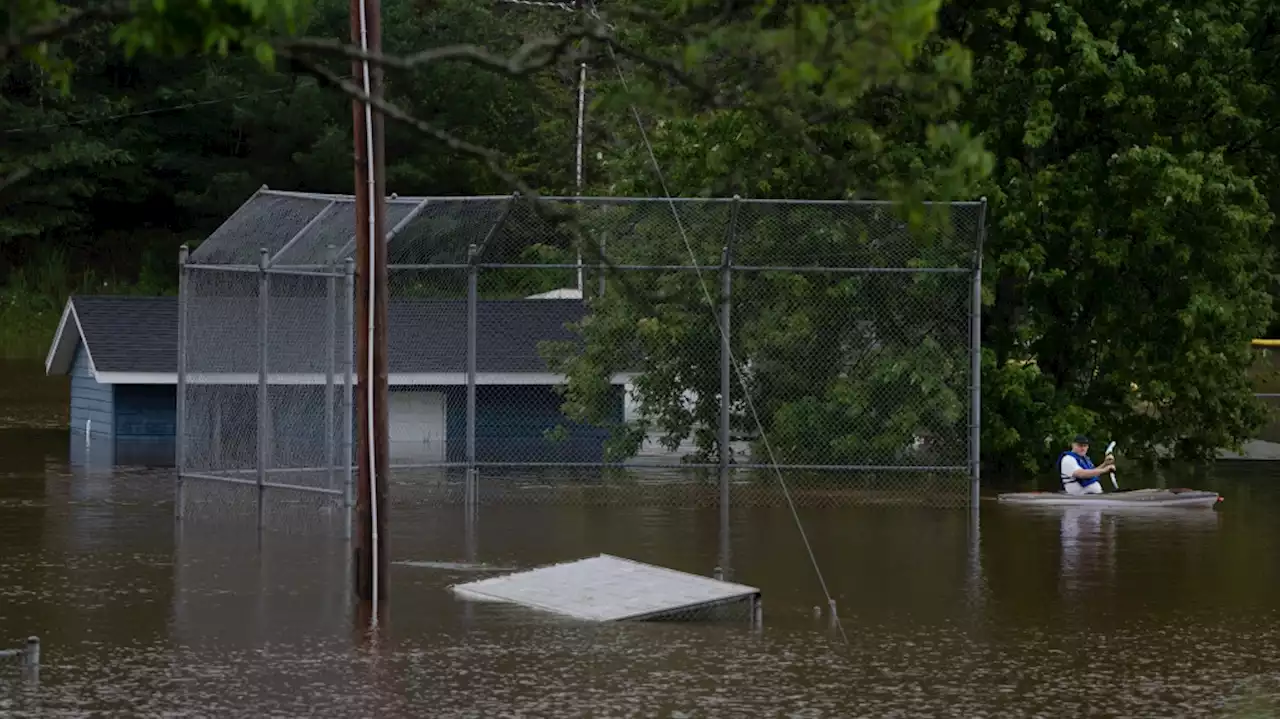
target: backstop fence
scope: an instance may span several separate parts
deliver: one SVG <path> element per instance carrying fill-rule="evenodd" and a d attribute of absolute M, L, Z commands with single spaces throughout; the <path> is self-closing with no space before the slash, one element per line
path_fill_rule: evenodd
<path fill-rule="evenodd" d="M 550 198 L 542 202 L 573 205 L 580 230 L 545 219 L 533 204 L 516 196 L 392 198 L 387 203 L 389 282 L 389 424 L 393 485 L 428 503 L 560 502 L 702 506 L 782 503 L 781 478 L 795 503 L 821 505 L 889 502 L 960 506 L 976 501 L 978 474 L 980 261 L 985 202 L 938 203 L 909 208 L 886 202 L 722 199 Z M 235 485 L 248 496 L 281 493 L 287 506 L 349 526 L 354 458 L 354 203 L 351 197 L 261 189 L 184 260 L 180 292 L 179 461 L 181 492 L 195 492 L 201 481 Z"/>

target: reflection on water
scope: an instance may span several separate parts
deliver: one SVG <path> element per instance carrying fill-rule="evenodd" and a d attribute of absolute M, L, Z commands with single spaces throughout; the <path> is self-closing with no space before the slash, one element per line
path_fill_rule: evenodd
<path fill-rule="evenodd" d="M 585 625 L 505 605 L 459 601 L 445 587 L 486 574 L 606 552 L 708 575 L 719 561 L 718 510 L 671 507 L 485 506 L 471 524 L 460 509 L 434 507 L 412 486 L 395 484 L 390 529 L 392 598 L 380 634 L 372 639 L 353 622 L 350 552 L 333 534 L 265 534 L 207 494 L 183 523 L 175 522 L 171 470 L 69 464 L 66 432 L 37 428 L 0 429 L 0 649 L 40 634 L 44 660 L 38 684 L 23 683 L 14 667 L 0 665 L 0 716 L 416 717 L 421 716 L 782 716 L 825 717 L 947 716 L 1274 716 L 1280 713 L 1280 523 L 1280 488 L 1266 468 L 1225 468 L 1175 483 L 1205 486 L 1228 497 L 1217 510 L 1008 507 L 984 500 L 977 522 L 968 512 L 886 507 L 801 512 L 851 643 L 846 647 L 820 614 L 824 599 L 790 516 L 784 509 L 737 508 L 732 517 L 732 579 L 763 588 L 766 624 L 758 634 L 746 622 Z"/>

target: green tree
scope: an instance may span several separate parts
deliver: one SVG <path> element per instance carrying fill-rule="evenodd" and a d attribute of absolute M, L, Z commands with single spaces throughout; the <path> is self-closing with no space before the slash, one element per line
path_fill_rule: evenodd
<path fill-rule="evenodd" d="M 698 67 L 796 68 L 793 75 L 766 73 L 736 100 L 749 107 L 696 111 L 683 104 L 648 132 L 672 193 L 795 197 L 876 195 L 912 199 L 986 195 L 992 202 L 985 275 L 983 460 L 999 474 L 1041 471 L 1069 435 L 1082 430 L 1120 441 L 1126 456 L 1154 457 L 1161 447 L 1179 457 L 1200 460 L 1247 437 L 1264 417 L 1246 378 L 1249 339 L 1264 332 L 1274 316 L 1271 294 L 1275 239 L 1270 206 L 1276 199 L 1276 12 L 1270 4 L 1244 0 L 1195 4 L 1010 2 L 942 7 L 939 32 L 909 23 L 874 3 L 808 14 L 798 2 L 768 5 L 791 15 L 739 18 L 760 45 L 735 40 L 695 47 Z M 838 449 L 850 445 L 862 459 L 891 457 L 905 448 L 908 434 L 927 437 L 940 426 L 956 427 L 956 364 L 915 352 L 931 340 L 907 335 L 869 367 L 856 365 L 859 354 L 823 355 L 822 343 L 850 337 L 850 327 L 925 327 L 922 295 L 876 289 L 909 312 L 882 324 L 837 284 L 780 276 L 773 291 L 756 278 L 735 318 L 735 355 L 748 366 L 765 429 L 792 458 L 849 458 Z M 580 417 L 603 417 L 604 369 L 639 363 L 641 404 L 672 443 L 695 427 L 702 452 L 713 450 L 716 389 L 714 333 L 704 307 L 694 317 L 685 308 L 706 300 L 691 279 L 672 276 L 647 283 L 647 292 L 605 297 L 581 332 L 591 341 L 582 357 L 559 358 L 572 375 L 566 405 Z M 621 194 L 661 194 L 638 136 L 618 123 L 609 190 Z M 824 251 L 821 240 L 782 221 L 750 241 L 783 248 L 794 264 L 807 264 Z M 875 54 L 814 17 L 859 28 L 858 38 L 912 37 L 906 52 Z M 846 73 L 818 63 L 810 70 L 794 53 L 838 36 Z M 984 156 L 958 123 L 973 125 L 997 160 L 989 181 L 981 182 Z M 714 267 L 720 238 L 699 229 L 699 262 Z M 844 324 L 814 321 L 840 297 Z M 970 62 L 957 43 L 972 49 L 972 85 L 960 100 Z M 914 382 L 910 393 L 888 380 L 896 370 Z M 918 410 L 924 397 L 937 400 L 933 419 Z M 830 367 L 861 370 L 855 384 Z M 671 263 L 688 257 L 676 247 L 662 257 Z M 768 31 L 786 26 L 786 43 Z M 825 91 L 805 97 L 806 82 Z M 636 240 L 651 253 L 663 244 Z M 778 127 L 797 130 L 781 142 Z"/>
<path fill-rule="evenodd" d="M 765 3 L 722 14 L 720 4 L 696 3 L 684 14 L 661 23 L 687 29 L 676 40 L 621 24 L 619 34 L 640 33 L 649 52 L 683 57 L 679 69 L 687 79 L 679 93 L 668 89 L 661 104 L 646 101 L 666 85 L 649 74 L 627 70 L 601 101 L 606 111 L 634 105 L 665 114 L 641 136 L 629 113 L 611 118 L 614 142 L 606 154 L 607 194 L 815 198 L 892 197 L 905 201 L 897 214 L 875 204 L 852 208 L 683 203 L 678 224 L 664 203 L 592 215 L 588 224 L 616 263 L 664 265 L 698 263 L 704 275 L 662 271 L 618 277 L 580 328 L 585 347 L 549 346 L 546 353 L 568 376 L 565 407 L 574 419 L 609 424 L 609 375 L 638 369 L 635 390 L 644 420 L 630 427 L 615 426 L 614 457 L 633 454 L 645 432 L 657 431 L 670 449 L 692 432 L 702 460 L 715 452 L 719 391 L 719 338 L 712 307 L 720 302 L 718 274 L 722 246 L 731 243 L 736 262 L 746 265 L 857 267 L 967 267 L 973 262 L 975 218 L 925 212 L 918 199 L 966 198 L 990 167 L 990 158 L 954 117 L 970 69 L 967 52 L 933 34 L 937 3 Z M 791 462 L 960 464 L 965 461 L 968 373 L 965 275 L 744 272 L 735 276 L 732 347 L 748 387 L 733 379 L 735 431 L 754 434 L 757 413 L 779 460 Z M 648 155 L 651 146 L 663 176 L 659 179 Z"/>
<path fill-rule="evenodd" d="M 1273 141 L 1267 138 L 1275 107 L 1276 11 L 1271 3 L 1244 0 L 1201 3 L 1008 2 L 956 11 L 946 30 L 975 51 L 975 83 L 963 109 L 999 160 L 988 189 L 994 217 L 987 248 L 988 310 L 985 314 L 984 453 L 997 468 L 1029 471 L 1042 468 L 1072 432 L 1084 431 L 1120 442 L 1126 455 L 1152 457 L 1160 446 L 1183 458 L 1200 459 L 1248 437 L 1264 417 L 1246 378 L 1250 339 L 1263 333 L 1273 314 L 1269 287 L 1275 237 L 1267 183 L 1277 167 Z"/>

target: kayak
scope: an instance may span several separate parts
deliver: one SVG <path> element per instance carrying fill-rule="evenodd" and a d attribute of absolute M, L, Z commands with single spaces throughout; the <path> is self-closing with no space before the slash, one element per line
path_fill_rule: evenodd
<path fill-rule="evenodd" d="M 998 501 L 1006 503 L 1027 505 L 1066 506 L 1125 507 L 1212 507 L 1224 499 L 1216 492 L 1180 488 L 1176 489 L 1144 489 L 1122 490 L 1099 494 L 1073 495 L 1062 492 L 1022 492 L 999 494 Z"/>

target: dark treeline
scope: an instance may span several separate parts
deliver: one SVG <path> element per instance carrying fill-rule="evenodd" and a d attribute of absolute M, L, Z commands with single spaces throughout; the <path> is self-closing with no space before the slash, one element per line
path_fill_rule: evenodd
<path fill-rule="evenodd" d="M 0 80 L 0 116 L 3 120 L 0 167 L 30 167 L 32 174 L 4 191 L 0 227 L 0 277 L 33 262 L 58 261 L 72 274 L 90 268 L 136 279 L 143 270 L 171 276 L 178 243 L 206 236 L 261 184 L 281 189 L 351 192 L 351 102 L 305 75 L 264 71 L 253 58 L 128 59 L 108 42 L 110 27 L 102 27 L 71 40 L 64 52 L 76 65 L 71 91 L 64 96 L 34 64 L 8 66 Z M 571 67 L 527 83 L 454 65 L 390 78 L 387 92 L 418 114 L 506 154 L 535 186 L 567 190 L 572 184 L 574 102 Z M 518 47 L 525 33 L 567 25 L 563 15 L 518 8 L 496 10 L 484 3 L 428 3 L 384 2 L 386 50 L 393 52 L 466 41 L 510 52 Z M 402 194 L 506 193 L 510 191 L 477 162 L 452 154 L 417 133 L 392 123 L 387 132 L 388 190 Z M 307 34 L 339 38 L 349 32 L 347 3 L 319 2 Z"/>

